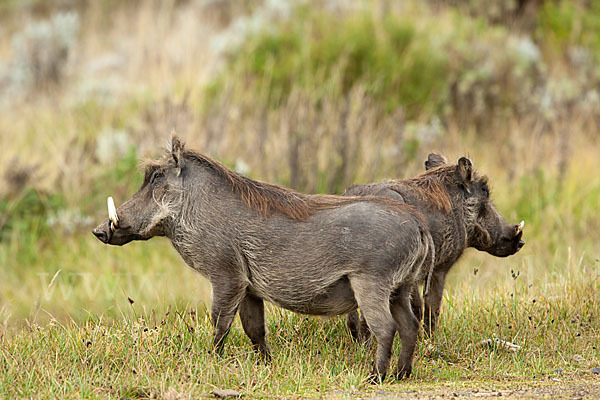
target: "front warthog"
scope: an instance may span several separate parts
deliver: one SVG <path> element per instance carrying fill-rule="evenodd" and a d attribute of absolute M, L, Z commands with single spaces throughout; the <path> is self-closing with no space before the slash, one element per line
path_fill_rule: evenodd
<path fill-rule="evenodd" d="M 305 195 L 277 186 L 255 181 L 232 172 L 216 161 L 184 148 L 182 143 L 174 136 L 171 150 L 160 160 L 148 164 L 141 189 L 116 210 L 109 199 L 109 218 L 92 231 L 103 243 L 121 246 L 133 240 L 147 240 L 154 236 L 167 236 L 188 265 L 208 278 L 212 285 L 211 321 L 214 326 L 214 346 L 217 353 L 221 353 L 224 341 L 238 309 L 243 327 L 258 352 L 268 359 L 269 353 L 265 338 L 263 299 L 297 313 L 320 315 L 341 315 L 360 307 L 367 323 L 377 340 L 378 344 L 371 380 L 383 379 L 389 364 L 396 328 L 403 343 L 395 376 L 401 378 L 410 374 L 420 323 L 411 310 L 410 296 L 419 282 L 426 280 L 433 267 L 434 246 L 423 217 L 410 206 L 396 201 L 382 198 Z"/>
<path fill-rule="evenodd" d="M 431 335 L 435 329 L 439 313 L 446 275 L 467 247 L 472 247 L 498 257 L 505 257 L 517 253 L 525 243 L 522 239 L 524 221 L 517 225 L 509 225 L 497 211 L 491 201 L 487 177 L 476 172 L 469 158 L 461 157 L 456 164 L 449 164 L 443 156 L 431 153 L 425 163 L 426 172 L 414 178 L 374 184 L 356 185 L 346 190 L 345 195 L 374 195 L 395 199 L 410 204 L 425 216 L 435 245 L 435 264 L 428 292 L 424 296 L 424 325 L 426 335 Z M 347 323 L 353 336 L 357 339 L 365 340 L 369 334 L 364 319 L 358 327 L 358 313 L 354 311 L 348 315 Z M 420 296 L 416 292 L 412 297 L 413 310 L 418 319 L 423 313 Z"/>

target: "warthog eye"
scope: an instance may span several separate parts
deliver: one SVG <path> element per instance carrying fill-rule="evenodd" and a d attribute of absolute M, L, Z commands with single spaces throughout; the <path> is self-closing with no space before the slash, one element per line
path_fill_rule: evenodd
<path fill-rule="evenodd" d="M 150 179 L 150 183 L 154 183 L 165 175 L 163 173 L 161 170 L 157 170 L 153 172 Z"/>
<path fill-rule="evenodd" d="M 485 183 L 481 188 L 484 193 L 485 193 L 488 198 L 489 196 L 489 188 Z"/>

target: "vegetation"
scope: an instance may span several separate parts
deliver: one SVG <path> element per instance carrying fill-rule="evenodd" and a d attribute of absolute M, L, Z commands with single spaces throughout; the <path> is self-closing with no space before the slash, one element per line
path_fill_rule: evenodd
<path fill-rule="evenodd" d="M 525 387 L 528 382 L 550 377 L 568 386 L 574 379 L 580 386 L 583 379 L 594 379 L 590 369 L 600 362 L 597 339 L 600 333 L 599 275 L 590 268 L 573 261 L 567 268 L 568 285 L 564 284 L 562 275 L 548 276 L 531 284 L 524 276 L 515 277 L 510 284 L 496 286 L 494 290 L 472 296 L 470 289 L 479 276 L 474 275 L 461 285 L 450 289 L 435 343 L 424 339 L 419 347 L 413 378 L 400 385 L 390 379 L 374 388 L 365 381 L 373 354 L 369 345 L 361 346 L 351 341 L 342 318 L 326 319 L 306 317 L 270 307 L 268 311 L 269 340 L 273 350 L 273 361 L 265 365 L 254 352 L 238 321 L 230 332 L 224 356 L 216 356 L 210 352 L 212 332 L 206 307 L 175 306 L 165 311 L 148 311 L 137 301 L 121 309 L 119 318 L 111 319 L 101 315 L 90 315 L 82 319 L 61 322 L 54 319 L 42 326 L 32 322 L 19 331 L 5 333 L 0 340 L 0 358 L 3 368 L 0 384 L 0 394 L 4 397 L 59 396 L 118 398 L 191 398 L 210 394 L 216 388 L 234 388 L 250 398 L 289 396 L 317 397 L 329 393 L 341 397 L 376 391 L 401 391 L 430 389 L 434 382 L 457 382 L 463 387 L 483 388 L 492 381 L 513 381 L 503 385 L 515 389 Z M 503 338 L 523 347 L 515 353 L 500 348 L 483 346 L 478 343 L 485 338 Z M 598 395 L 598 388 L 592 386 L 587 396 Z"/>
<path fill-rule="evenodd" d="M 445 100 L 447 76 L 446 60 L 432 44 L 430 38 L 416 33 L 414 23 L 389 16 L 377 22 L 370 13 L 358 13 L 336 22 L 337 16 L 333 13 L 313 11 L 307 6 L 298 11 L 300 15 L 271 32 L 263 32 L 248 41 L 241 50 L 232 51 L 229 61 L 230 69 L 225 70 L 211 91 L 218 92 L 234 71 L 247 79 L 257 93 L 265 92 L 270 102 L 276 107 L 289 96 L 293 87 L 299 87 L 318 97 L 336 92 L 343 96 L 359 83 L 363 83 L 367 95 L 385 103 L 389 109 L 403 106 L 411 116 L 426 106 L 438 112 Z"/>
<path fill-rule="evenodd" d="M 215 388 L 232 388 L 250 397 L 339 397 L 389 391 L 531 386 L 552 378 L 598 391 L 598 377 L 589 370 L 600 365 L 597 339 L 600 334 L 600 226 L 599 129 L 600 113 L 600 9 L 595 1 L 537 1 L 520 12 L 515 1 L 468 2 L 350 2 L 345 7 L 325 2 L 298 5 L 294 2 L 232 2 L 139 2 L 134 6 L 111 2 L 0 2 L 0 397 L 142 397 L 185 398 L 208 394 Z M 370 387 L 364 381 L 372 354 L 370 347 L 351 343 L 341 318 L 327 319 L 299 316 L 272 307 L 268 311 L 269 338 L 274 354 L 273 364 L 264 365 L 257 358 L 237 321 L 232 330 L 222 360 L 209 353 L 211 330 L 206 310 L 210 300 L 209 283 L 187 268 L 163 238 L 116 248 L 101 245 L 89 232 L 106 214 L 106 195 L 123 203 L 141 184 L 138 160 L 159 155 L 173 128 L 193 147 L 254 178 L 313 192 L 341 193 L 347 185 L 418 174 L 429 151 L 441 151 L 452 160 L 466 154 L 490 177 L 494 202 L 509 221 L 525 220 L 525 249 L 505 260 L 470 250 L 450 274 L 439 329 L 433 341 L 421 341 L 413 380 Z M 516 353 L 478 345 L 485 338 L 500 338 L 522 346 Z"/>

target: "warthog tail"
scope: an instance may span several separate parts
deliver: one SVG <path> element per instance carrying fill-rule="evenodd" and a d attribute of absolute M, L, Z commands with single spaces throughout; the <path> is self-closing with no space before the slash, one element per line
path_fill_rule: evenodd
<path fill-rule="evenodd" d="M 424 260 L 422 268 L 426 268 L 427 273 L 425 281 L 424 294 L 426 296 L 429 292 L 432 274 L 435 264 L 435 246 L 431 234 L 427 231 L 422 231 L 422 235 L 424 235 L 426 240 L 426 256 Z"/>

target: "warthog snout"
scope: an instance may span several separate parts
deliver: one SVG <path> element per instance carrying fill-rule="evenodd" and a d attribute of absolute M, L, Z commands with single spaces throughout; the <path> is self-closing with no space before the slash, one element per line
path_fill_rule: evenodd
<path fill-rule="evenodd" d="M 107 201 L 108 211 L 108 218 L 95 228 L 92 232 L 99 240 L 106 244 L 121 246 L 128 243 L 133 240 L 145 240 L 149 238 L 143 235 L 142 232 L 144 227 L 137 226 L 134 228 L 131 223 L 137 223 L 137 225 L 144 221 L 151 220 L 151 218 L 140 217 L 141 213 L 139 207 L 141 203 L 137 201 L 130 202 L 126 205 L 121 206 L 118 212 L 116 208 L 112 197 L 108 197 Z"/>
<path fill-rule="evenodd" d="M 498 241 L 490 248 L 486 250 L 491 254 L 501 257 L 504 257 L 512 255 L 516 253 L 527 243 L 522 238 L 523 234 L 524 220 L 519 225 L 510 225 L 500 237 Z"/>
<path fill-rule="evenodd" d="M 118 218 L 116 208 L 112 197 L 107 197 L 108 215 L 108 220 L 104 222 L 94 229 L 92 232 L 98 239 L 104 243 L 109 243 L 113 233 L 118 227 Z"/>
<path fill-rule="evenodd" d="M 103 227 L 104 224 L 101 224 L 92 231 L 93 234 L 102 242 L 106 244 L 110 239 L 108 232 Z"/>
<path fill-rule="evenodd" d="M 119 221 L 116 208 L 114 202 L 113 198 L 109 196 L 107 199 L 108 219 L 95 228 L 92 232 L 99 240 L 106 244 L 109 244 L 114 232 L 118 229 Z"/>
<path fill-rule="evenodd" d="M 520 224 L 515 226 L 515 239 L 514 239 L 517 243 L 516 250 L 518 251 L 524 246 L 526 242 L 525 241 L 521 239 L 523 234 L 524 221 L 520 221 L 522 222 Z"/>

